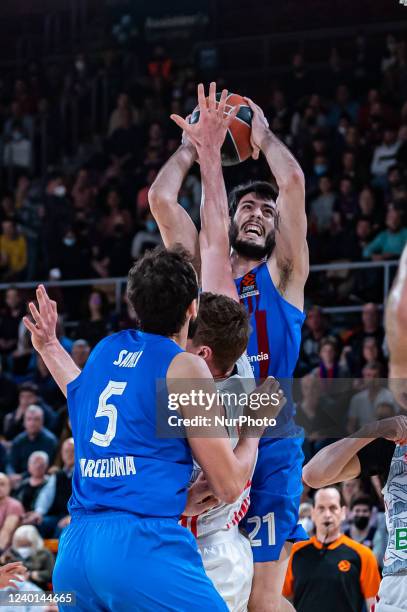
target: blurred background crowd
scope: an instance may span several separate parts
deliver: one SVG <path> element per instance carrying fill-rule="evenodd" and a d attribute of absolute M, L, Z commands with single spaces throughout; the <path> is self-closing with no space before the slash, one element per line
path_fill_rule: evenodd
<path fill-rule="evenodd" d="M 106 279 L 125 276 L 134 258 L 161 241 L 148 206 L 148 190 L 162 165 L 180 144 L 180 131 L 169 119 L 170 112 L 187 116 L 196 106 L 196 83 L 216 78 L 218 85 L 251 97 L 262 106 L 273 131 L 289 146 L 301 163 L 306 179 L 306 204 L 311 264 L 339 264 L 328 269 L 313 268 L 306 289 L 306 319 L 298 368 L 297 418 L 308 434 L 304 447 L 307 459 L 329 441 L 371 420 L 397 414 L 398 408 L 386 386 L 387 354 L 382 318 L 384 298 L 407 238 L 407 51 L 405 28 L 407 9 L 379 2 L 355 12 L 352 2 L 332 3 L 332 14 L 338 14 L 337 30 L 323 18 L 324 4 L 315 0 L 315 11 L 274 7 L 272 14 L 264 1 L 255 2 L 252 24 L 244 20 L 248 3 L 234 2 L 201 2 L 192 15 L 184 7 L 170 16 L 159 2 L 151 2 L 151 15 L 141 20 L 139 3 L 127 1 L 98 3 L 73 1 L 49 4 L 31 16 L 8 3 L 0 28 L 2 32 L 0 86 L 0 439 L 0 554 L 2 563 L 17 551 L 34 559 L 29 579 L 41 587 L 49 583 L 53 563 L 40 538 L 56 538 L 69 520 L 66 509 L 73 463 L 73 445 L 65 401 L 40 358 L 33 351 L 22 321 L 36 280 L 51 281 L 50 291 L 59 308 L 58 336 L 81 369 L 94 345 L 107 334 L 136 324 L 124 295 L 124 284 L 110 284 Z M 372 547 L 382 563 L 384 531 L 380 485 L 374 481 L 344 484 L 349 534 Z M 198 165 L 187 178 L 180 193 L 180 202 L 199 227 L 200 182 Z M 250 161 L 224 171 L 228 188 L 250 178 L 271 180 L 265 163 Z M 8 26 L 18 24 L 15 47 L 6 44 Z M 369 519 L 360 531 L 351 519 L 360 512 Z M 57 281 L 73 281 L 70 287 Z"/>

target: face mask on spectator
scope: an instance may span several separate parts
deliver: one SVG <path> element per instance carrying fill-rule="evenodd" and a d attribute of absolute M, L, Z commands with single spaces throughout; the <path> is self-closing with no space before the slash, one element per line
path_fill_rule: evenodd
<path fill-rule="evenodd" d="M 82 72 L 85 68 L 85 63 L 81 60 L 77 60 L 75 63 L 76 69 L 79 71 L 77 72 Z"/>
<path fill-rule="evenodd" d="M 72 237 L 65 237 L 63 241 L 65 246 L 69 247 L 74 245 L 76 241 L 76 239 Z"/>
<path fill-rule="evenodd" d="M 345 136 L 347 129 L 345 126 L 338 126 L 338 132 L 343 136 Z"/>
<path fill-rule="evenodd" d="M 59 185 L 55 187 L 54 192 L 53 192 L 55 196 L 60 197 L 64 197 L 66 194 L 66 187 L 63 185 Z"/>
<path fill-rule="evenodd" d="M 32 553 L 32 548 L 27 546 L 25 547 L 19 547 L 15 548 L 15 550 L 19 556 L 23 559 L 27 559 Z"/>
<path fill-rule="evenodd" d="M 156 231 L 157 227 L 157 223 L 153 220 L 148 220 L 146 223 L 146 230 L 152 233 Z"/>
<path fill-rule="evenodd" d="M 308 534 L 309 534 L 313 531 L 314 527 L 314 524 L 311 518 L 307 517 L 306 517 L 299 519 L 299 524 L 302 525 L 302 526 L 307 533 Z"/>
<path fill-rule="evenodd" d="M 354 526 L 358 529 L 363 530 L 367 527 L 369 523 L 370 517 L 366 516 L 355 516 L 353 520 Z"/>
<path fill-rule="evenodd" d="M 13 134 L 13 139 L 14 141 L 18 141 L 22 139 L 23 136 L 21 132 L 19 131 L 14 131 Z"/>
<path fill-rule="evenodd" d="M 314 167 L 314 171 L 317 176 L 320 176 L 326 173 L 327 171 L 327 166 L 324 164 L 316 164 Z"/>

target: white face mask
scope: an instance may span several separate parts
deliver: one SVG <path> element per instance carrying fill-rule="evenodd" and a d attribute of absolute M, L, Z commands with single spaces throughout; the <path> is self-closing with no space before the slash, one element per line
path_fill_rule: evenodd
<path fill-rule="evenodd" d="M 304 529 L 307 533 L 308 535 L 312 532 L 314 528 L 314 524 L 311 518 L 307 517 L 306 517 L 299 519 L 299 524 L 301 524 Z"/>
<path fill-rule="evenodd" d="M 32 553 L 32 548 L 30 547 L 17 547 L 19 548 L 15 548 L 15 549 L 19 556 L 23 559 L 27 559 Z"/>
<path fill-rule="evenodd" d="M 55 196 L 60 197 L 64 197 L 66 194 L 66 187 L 63 185 L 59 185 L 55 187 L 54 192 L 53 192 Z"/>

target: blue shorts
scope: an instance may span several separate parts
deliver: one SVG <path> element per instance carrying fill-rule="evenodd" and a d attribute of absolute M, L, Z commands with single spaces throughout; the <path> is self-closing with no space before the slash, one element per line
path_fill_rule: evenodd
<path fill-rule="evenodd" d="M 75 515 L 61 537 L 53 578 L 54 591 L 68 591 L 76 593 L 76 607 L 60 606 L 59 611 L 102 612 L 149 612 L 153 611 L 200 612 L 216 611 L 227 612 L 227 606 L 205 573 L 195 540 L 191 533 L 172 519 L 140 518 L 127 512 L 109 512 Z"/>
<path fill-rule="evenodd" d="M 303 438 L 299 437 L 278 439 L 264 438 L 260 441 L 258 458 L 252 481 L 252 486 L 250 495 L 251 503 L 247 514 L 242 522 L 242 526 L 247 532 L 251 542 L 254 562 L 264 562 L 278 560 L 285 541 L 295 542 L 309 539 L 302 526 L 298 524 L 298 512 L 302 490 L 302 475 L 303 455 L 302 448 Z"/>

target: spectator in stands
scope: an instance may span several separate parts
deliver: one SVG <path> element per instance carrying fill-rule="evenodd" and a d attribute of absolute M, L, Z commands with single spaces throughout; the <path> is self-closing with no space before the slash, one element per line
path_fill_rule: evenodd
<path fill-rule="evenodd" d="M 310 222 L 311 226 L 315 226 L 317 231 L 321 232 L 329 228 L 331 223 L 335 206 L 336 198 L 337 197 L 333 190 L 331 178 L 327 175 L 324 175 L 319 178 L 319 187 L 320 195 L 311 202 L 310 209 Z"/>
<path fill-rule="evenodd" d="M 70 523 L 70 517 L 68 511 L 68 504 L 72 491 L 72 480 L 74 465 L 74 443 L 73 438 L 69 438 L 64 441 L 61 451 L 63 467 L 51 475 L 48 482 L 41 492 L 36 501 L 34 511 L 27 516 L 27 520 L 31 523 L 38 525 L 41 535 L 46 538 L 59 537 L 62 531 Z"/>
<path fill-rule="evenodd" d="M 9 546 L 13 535 L 21 520 L 24 513 L 23 505 L 17 500 L 10 497 L 10 480 L 4 473 L 0 473 L 0 555 Z"/>
<path fill-rule="evenodd" d="M 19 326 L 22 318 L 25 314 L 25 309 L 20 291 L 15 288 L 11 287 L 6 290 L 5 303 L 5 307 L 0 314 L 0 352 L 3 354 L 8 354 L 16 349 L 17 346 Z"/>
<path fill-rule="evenodd" d="M 29 456 L 28 463 L 28 477 L 23 479 L 14 494 L 14 497 L 19 500 L 22 504 L 26 513 L 30 512 L 34 509 L 35 503 L 39 493 L 49 479 L 46 475 L 49 464 L 49 459 L 47 453 L 40 451 L 35 451 Z M 24 517 L 22 522 L 26 522 Z"/>
<path fill-rule="evenodd" d="M 357 360 L 361 363 L 362 361 L 362 356 L 363 346 L 365 338 L 370 337 L 375 338 L 378 347 L 382 346 L 384 338 L 384 330 L 380 322 L 380 313 L 377 305 L 371 302 L 364 304 L 362 311 L 362 316 L 361 320 L 362 326 L 359 330 L 352 334 L 348 341 Z"/>
<path fill-rule="evenodd" d="M 370 548 L 373 548 L 373 539 L 376 531 L 376 527 L 371 525 L 373 504 L 371 498 L 365 495 L 360 495 L 352 498 L 350 506 L 351 514 L 351 519 L 349 528 L 344 531 L 345 535 L 353 539 L 353 540 Z"/>
<path fill-rule="evenodd" d="M 378 346 L 376 338 L 373 336 L 366 336 L 363 340 L 361 360 L 358 353 L 354 352 L 350 346 L 345 347 L 342 355 L 345 359 L 346 364 L 350 373 L 354 377 L 358 377 L 362 376 L 362 372 L 365 365 L 368 363 L 379 361 L 383 366 L 384 359 L 381 347 Z"/>
<path fill-rule="evenodd" d="M 358 205 L 354 182 L 350 176 L 344 176 L 340 181 L 339 192 L 335 207 L 344 217 L 347 224 L 352 223 L 357 213 Z"/>
<path fill-rule="evenodd" d="M 73 360 L 77 366 L 81 369 L 83 369 L 89 356 L 91 348 L 89 344 L 86 340 L 82 339 L 78 339 L 73 343 L 71 356 Z"/>
<path fill-rule="evenodd" d="M 27 265 L 27 243 L 25 237 L 17 230 L 15 221 L 10 219 L 2 221 L 2 233 L 0 236 L 0 262 L 1 276 L 3 281 L 11 281 L 22 280 L 24 276 L 24 272 Z"/>
<path fill-rule="evenodd" d="M 70 201 L 67 196 L 67 192 L 64 175 L 59 172 L 54 172 L 47 177 L 44 201 L 43 235 L 46 259 L 46 263 L 47 271 L 58 266 L 58 261 L 59 251 L 65 235 L 68 229 L 72 227 L 73 221 L 73 210 Z"/>
<path fill-rule="evenodd" d="M 131 216 L 128 210 L 123 207 L 121 194 L 116 188 L 112 188 L 107 192 L 105 200 L 105 211 L 102 217 L 99 227 L 99 231 L 104 240 L 114 236 L 117 226 L 123 227 L 126 235 L 130 234 L 133 226 Z"/>
<path fill-rule="evenodd" d="M 54 434 L 44 427 L 44 413 L 41 407 L 33 405 L 27 408 L 24 417 L 24 432 L 20 434 L 13 440 L 10 453 L 10 467 L 12 471 L 18 475 L 22 475 L 26 472 L 27 468 L 28 459 L 33 452 L 40 450 L 48 454 L 50 464 L 54 459 L 57 447 L 57 440 Z"/>
<path fill-rule="evenodd" d="M 386 186 L 386 176 L 389 168 L 396 163 L 397 152 L 401 144 L 397 138 L 397 134 L 396 130 L 390 128 L 386 128 L 383 134 L 383 139 L 381 144 L 375 147 L 370 169 L 374 179 L 374 185 L 383 188 Z"/>
<path fill-rule="evenodd" d="M 357 219 L 355 228 L 348 240 L 346 247 L 350 259 L 354 261 L 360 261 L 362 258 L 364 249 L 373 238 L 373 230 L 371 220 L 368 216 L 362 216 Z"/>
<path fill-rule="evenodd" d="M 306 320 L 303 328 L 299 366 L 301 373 L 309 372 L 319 364 L 319 348 L 321 340 L 325 335 L 329 335 L 327 320 L 323 313 L 322 309 L 318 306 L 313 306 L 308 310 Z"/>
<path fill-rule="evenodd" d="M 35 359 L 36 363 L 34 372 L 32 378 L 33 382 L 37 387 L 39 396 L 44 399 L 44 401 L 55 409 L 61 406 L 65 403 L 65 398 L 55 382 L 43 360 L 39 354 L 36 354 Z M 45 425 L 54 432 L 56 432 L 58 428 L 55 422 L 51 427 L 47 426 L 47 413 L 44 412 Z M 39 404 L 35 401 L 30 403 Z"/>
<path fill-rule="evenodd" d="M 146 249 L 150 249 L 162 243 L 157 224 L 150 212 L 145 216 L 144 229 L 138 231 L 133 239 L 131 249 L 131 255 L 133 259 L 135 259 L 144 253 Z"/>
<path fill-rule="evenodd" d="M 392 393 L 385 386 L 382 378 L 383 372 L 382 365 L 378 362 L 369 362 L 364 367 L 362 373 L 365 389 L 355 394 L 350 403 L 349 409 L 348 426 L 348 434 L 352 433 L 364 425 L 374 420 L 378 404 L 385 402 L 396 406 Z"/>
<path fill-rule="evenodd" d="M 359 213 L 364 217 L 370 219 L 372 226 L 373 232 L 379 230 L 382 225 L 383 220 L 383 216 L 377 207 L 375 195 L 373 191 L 370 187 L 365 186 L 360 192 L 358 201 Z"/>
<path fill-rule="evenodd" d="M 133 125 L 132 120 L 132 113 L 130 109 L 123 108 L 121 112 L 120 117 L 120 124 L 111 134 L 107 142 L 107 151 L 113 162 L 117 164 L 120 169 L 130 168 L 134 162 L 138 159 L 139 153 L 140 136 L 138 128 Z"/>
<path fill-rule="evenodd" d="M 352 540 L 341 532 L 341 524 L 345 516 L 345 511 L 339 491 L 333 487 L 318 490 L 315 494 L 312 517 L 315 527 L 315 535 L 308 541 L 295 543 L 292 550 L 283 591 L 284 596 L 291 599 L 297 612 L 313 612 L 326 609 L 328 600 L 330 612 L 361 612 L 366 604 L 368 609 L 374 603 L 380 584 L 380 578 L 376 558 L 369 548 Z"/>
<path fill-rule="evenodd" d="M 92 348 L 103 338 L 107 335 L 109 328 L 107 316 L 108 316 L 109 308 L 108 300 L 105 292 L 100 290 L 93 290 L 89 295 L 87 303 L 86 316 L 79 324 L 76 334 L 78 338 L 87 340 Z"/>
<path fill-rule="evenodd" d="M 6 415 L 4 422 L 4 435 L 7 440 L 11 440 L 24 431 L 24 420 L 27 409 L 31 405 L 39 405 L 43 411 L 45 427 L 53 432 L 57 425 L 57 417 L 51 408 L 42 401 L 39 395 L 37 386 L 33 383 L 27 382 L 20 385 L 18 393 L 18 404 L 15 410 Z"/>
<path fill-rule="evenodd" d="M 60 279 L 65 280 L 69 280 L 77 278 L 84 278 L 89 277 L 89 260 L 86 252 L 84 252 L 78 238 L 74 228 L 68 226 L 65 231 L 58 249 L 58 252 L 53 259 L 54 263 L 53 273 L 57 272 Z"/>
<path fill-rule="evenodd" d="M 18 120 L 14 120 L 12 127 L 12 132 L 6 143 L 4 148 L 3 161 L 4 166 L 10 168 L 10 167 L 19 172 L 28 170 L 31 166 L 32 160 L 32 145 L 30 139 L 30 134 L 26 133 L 24 130 L 23 124 Z"/>
<path fill-rule="evenodd" d="M 363 255 L 366 258 L 371 258 L 375 261 L 391 259 L 396 259 L 400 256 L 407 241 L 407 227 L 403 226 L 402 215 L 402 210 L 394 205 L 389 205 L 386 217 L 386 225 L 387 229 L 379 233 L 373 241 L 364 248 Z"/>
<path fill-rule="evenodd" d="M 117 99 L 117 103 L 116 108 L 112 112 L 109 120 L 108 131 L 108 136 L 111 136 L 115 131 L 115 130 L 119 129 L 123 122 L 123 112 L 129 112 L 131 119 L 131 125 L 138 125 L 140 122 L 140 113 L 134 106 L 128 94 L 126 93 L 120 93 Z"/>
<path fill-rule="evenodd" d="M 313 375 L 323 379 L 330 379 L 344 377 L 348 376 L 348 371 L 344 366 L 339 364 L 339 348 L 337 338 L 328 336 L 323 338 L 320 343 L 319 356 L 320 360 L 318 366 L 312 371 Z"/>
<path fill-rule="evenodd" d="M 144 219 L 147 212 L 149 212 L 148 192 L 158 173 L 155 168 L 150 168 L 147 173 L 145 184 L 142 188 L 138 191 L 136 201 L 136 211 L 138 219 Z"/>
<path fill-rule="evenodd" d="M 0 561 L 3 564 L 17 561 L 21 561 L 28 570 L 28 574 L 27 579 L 37 585 L 44 590 L 49 590 L 49 586 L 51 582 L 53 569 L 55 561 L 51 552 L 44 547 L 44 543 L 37 530 L 33 525 L 23 525 L 15 531 L 12 541 L 12 547 L 1 556 Z"/>

